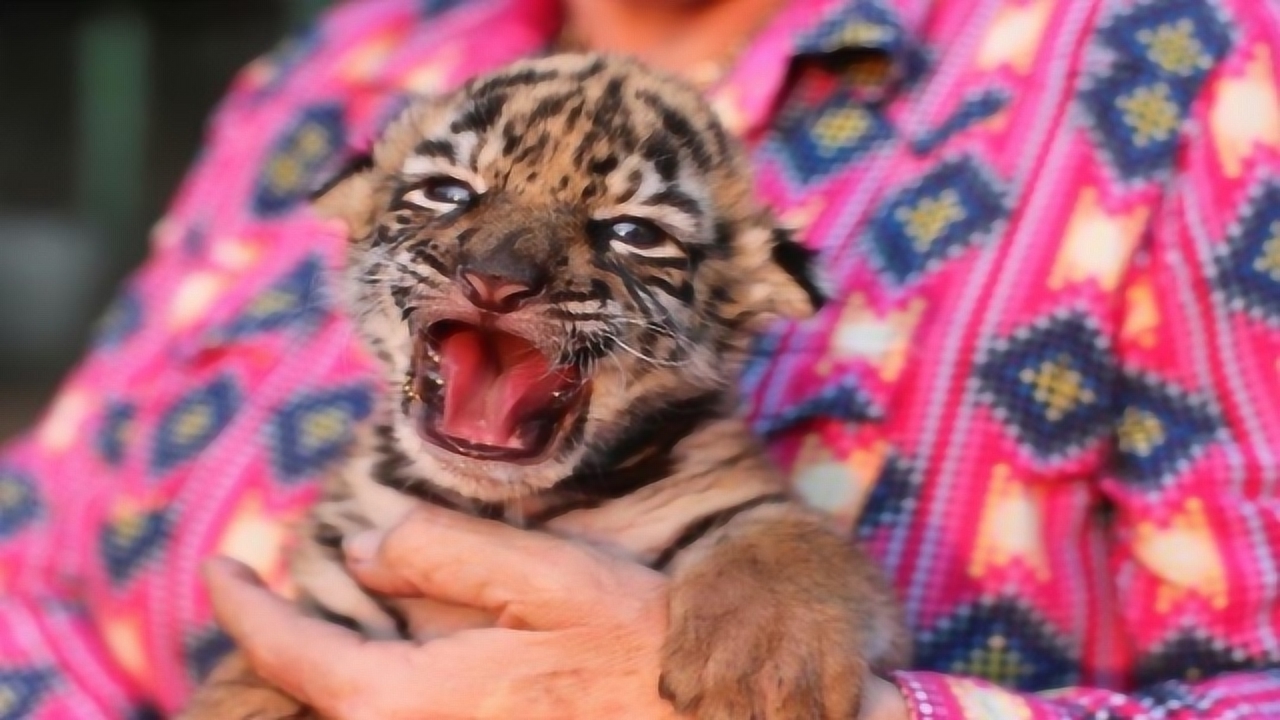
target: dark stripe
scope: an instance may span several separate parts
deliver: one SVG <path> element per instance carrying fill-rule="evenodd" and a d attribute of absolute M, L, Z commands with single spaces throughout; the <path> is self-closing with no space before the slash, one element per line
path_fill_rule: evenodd
<path fill-rule="evenodd" d="M 743 513 L 767 504 L 787 502 L 789 498 L 782 492 L 758 497 L 748 501 L 708 514 L 689 524 L 673 542 L 659 554 L 649 566 L 656 570 L 664 570 L 680 552 L 691 546 L 710 533 L 725 526 L 736 517 Z"/>
<path fill-rule="evenodd" d="M 589 79 L 598 74 L 605 69 L 606 65 L 602 58 L 596 58 L 590 64 L 574 73 L 573 78 L 576 82 L 581 83 Z"/>
<path fill-rule="evenodd" d="M 655 410 L 644 416 L 630 421 L 624 434 L 605 447 L 595 448 L 571 475 L 556 486 L 558 491 L 579 499 L 600 501 L 619 498 L 669 476 L 675 470 L 671 454 L 677 444 L 705 422 L 727 416 L 725 397 L 719 392 L 709 392 Z"/>
<path fill-rule="evenodd" d="M 477 134 L 481 134 L 488 130 L 497 120 L 507 99 L 506 95 L 502 93 L 495 93 L 475 99 L 469 108 L 450 124 L 450 132 L 455 133 L 473 132 Z"/>
<path fill-rule="evenodd" d="M 636 263 L 647 267 L 667 269 L 688 269 L 690 264 L 689 258 L 682 256 L 658 257 L 649 257 L 637 254 L 629 256 L 630 260 Z"/>
<path fill-rule="evenodd" d="M 703 142 L 701 135 L 689 120 L 658 96 L 650 91 L 641 91 L 636 94 L 642 101 L 657 113 L 665 130 L 675 136 L 681 145 L 689 149 L 694 161 L 704 173 L 709 171 L 713 164 L 713 157 Z"/>
<path fill-rule="evenodd" d="M 342 532 L 336 527 L 327 523 L 320 523 L 316 527 L 312 537 L 313 541 L 325 548 L 341 552 L 344 537 Z"/>
<path fill-rule="evenodd" d="M 693 289 L 691 284 L 687 282 L 682 282 L 678 285 L 664 278 L 656 276 L 653 276 L 645 279 L 646 285 L 657 289 L 674 298 L 687 304 L 692 301 L 692 293 Z"/>
<path fill-rule="evenodd" d="M 526 69 L 494 76 L 481 80 L 464 92 L 474 97 L 482 97 L 515 87 L 536 84 L 561 77 L 559 71 L 553 70 L 543 70 Z"/>
<path fill-rule="evenodd" d="M 415 149 L 415 154 L 419 156 L 443 159 L 452 162 L 457 162 L 456 150 L 453 144 L 447 140 L 437 139 L 425 140 L 417 145 Z"/>
<path fill-rule="evenodd" d="M 678 149 L 669 136 L 662 134 L 653 134 L 642 144 L 641 153 L 644 158 L 653 164 L 661 179 L 667 182 L 673 182 L 678 174 L 679 166 Z"/>
<path fill-rule="evenodd" d="M 314 202 L 347 179 L 359 173 L 372 169 L 374 165 L 372 154 L 364 154 L 352 158 L 339 170 L 337 174 L 309 195 L 309 200 Z"/>
<path fill-rule="evenodd" d="M 811 303 L 815 309 L 821 308 L 826 302 L 826 298 L 822 291 L 818 288 L 813 279 L 814 263 L 817 253 L 793 240 L 785 230 L 775 229 L 773 235 L 772 257 L 776 264 L 786 272 L 808 296 Z"/>
<path fill-rule="evenodd" d="M 700 207 L 693 197 L 674 187 L 667 187 L 649 198 L 643 203 L 648 206 L 665 205 L 677 209 L 695 218 L 699 215 Z"/>

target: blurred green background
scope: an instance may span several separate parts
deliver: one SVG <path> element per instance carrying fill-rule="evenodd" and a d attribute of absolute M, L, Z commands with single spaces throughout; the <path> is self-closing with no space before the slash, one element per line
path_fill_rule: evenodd
<path fill-rule="evenodd" d="M 207 116 L 238 69 L 279 42 L 287 32 L 308 22 L 328 0 L 0 0 L 0 442 L 29 423 L 83 348 L 92 325 L 122 277 L 144 257 L 148 234 L 197 150 Z"/>

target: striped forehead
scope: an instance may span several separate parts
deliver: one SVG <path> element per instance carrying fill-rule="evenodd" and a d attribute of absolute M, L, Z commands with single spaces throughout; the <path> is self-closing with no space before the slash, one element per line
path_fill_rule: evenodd
<path fill-rule="evenodd" d="M 526 175 L 512 171 L 517 167 L 560 174 L 540 177 L 537 187 L 522 187 L 523 194 L 536 194 L 540 188 L 558 200 L 566 199 L 565 193 L 577 193 L 597 218 L 636 214 L 666 224 L 691 241 L 710 233 L 706 217 L 712 210 L 708 174 L 726 152 L 727 142 L 714 120 L 688 112 L 667 96 L 659 80 L 600 70 L 588 76 L 589 65 L 576 73 L 526 70 L 492 78 L 464 91 L 433 123 L 402 164 L 401 173 L 409 178 L 448 173 L 473 184 L 519 180 Z M 573 180 L 566 188 L 565 175 Z"/>

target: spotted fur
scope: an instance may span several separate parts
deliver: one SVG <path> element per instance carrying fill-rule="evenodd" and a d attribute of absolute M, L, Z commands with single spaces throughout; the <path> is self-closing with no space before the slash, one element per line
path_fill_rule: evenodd
<path fill-rule="evenodd" d="M 411 107 L 389 128 L 369 159 L 327 187 L 316 202 L 321 212 L 346 222 L 351 238 L 346 287 L 348 305 L 384 372 L 384 402 L 346 466 L 329 481 L 294 561 L 294 576 L 314 611 L 375 637 L 401 637 L 412 626 L 429 636 L 477 622 L 423 602 L 393 602 L 364 593 L 341 568 L 340 538 L 356 529 L 393 524 L 417 503 L 428 502 L 601 546 L 672 575 L 672 619 L 660 692 L 699 719 L 854 718 L 862 670 L 892 666 L 905 660 L 905 634 L 890 596 L 867 560 L 827 529 L 822 519 L 791 502 L 757 442 L 734 413 L 733 383 L 752 335 L 773 318 L 809 316 L 823 300 L 808 255 L 754 200 L 748 164 L 697 91 L 627 60 L 567 54 L 522 63 Z M 470 312 L 458 282 L 466 268 L 518 279 L 538 295 L 501 320 L 560 364 L 577 367 L 593 388 L 585 411 L 549 456 L 520 465 L 453 454 L 419 438 L 411 419 L 413 322 Z M 600 229 L 617 218 L 638 218 L 662 230 L 659 242 L 624 243 Z M 189 718 L 215 698 L 223 708 L 238 685 L 208 685 Z M 441 182 L 462 183 L 474 193 L 466 203 L 441 202 Z"/>

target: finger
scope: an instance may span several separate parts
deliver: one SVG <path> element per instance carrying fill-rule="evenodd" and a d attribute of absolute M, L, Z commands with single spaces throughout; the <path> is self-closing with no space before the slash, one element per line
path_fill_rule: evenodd
<path fill-rule="evenodd" d="M 229 559 L 215 558 L 205 565 L 205 576 L 215 613 L 220 624 L 244 652 L 253 668 L 265 679 L 306 704 L 330 712 L 343 707 L 351 698 L 372 693 L 369 688 L 389 681 L 387 670 L 404 667 L 403 659 L 412 647 L 402 643 L 366 643 L 357 634 L 333 624 L 303 615 L 298 608 L 268 590 L 247 567 Z"/>
<path fill-rule="evenodd" d="M 541 630 L 582 624 L 584 618 L 598 614 L 602 604 L 617 603 L 619 598 L 647 599 L 663 586 L 663 576 L 636 565 L 616 560 L 561 539 L 429 506 L 418 508 L 382 538 L 356 538 L 347 549 L 352 571 L 363 585 L 388 594 L 429 596 L 443 601 L 480 608 L 499 616 L 516 616 L 522 624 Z"/>

